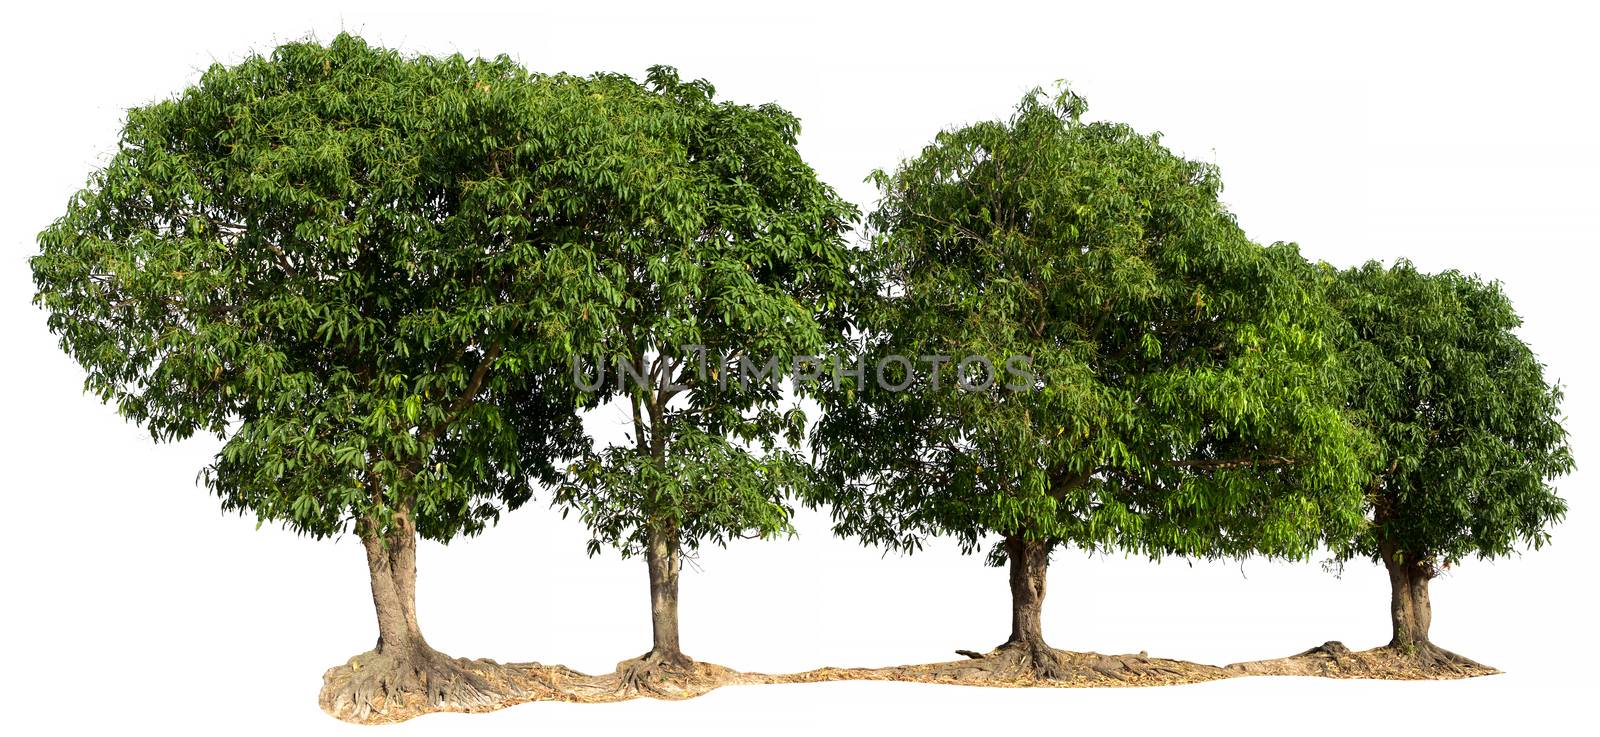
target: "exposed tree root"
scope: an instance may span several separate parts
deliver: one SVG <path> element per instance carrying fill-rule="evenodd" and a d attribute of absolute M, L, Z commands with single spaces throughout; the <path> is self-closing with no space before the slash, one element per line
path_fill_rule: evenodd
<path fill-rule="evenodd" d="M 1358 652 L 1350 650 L 1340 642 L 1331 641 L 1290 657 L 1231 664 L 1226 669 L 1250 675 L 1277 675 L 1400 680 L 1427 680 L 1465 678 L 1500 673 L 1496 669 L 1481 664 L 1430 643 L 1409 647 L 1386 646 Z"/>
<path fill-rule="evenodd" d="M 1040 641 L 1010 641 L 984 655 L 960 650 L 969 660 L 925 666 L 905 667 L 904 680 L 920 680 L 917 676 L 927 675 L 942 681 L 988 685 L 1150 685 L 1196 682 L 1224 677 L 1216 668 L 1187 662 L 1152 658 L 1143 653 L 1135 655 L 1108 655 L 1057 650 Z"/>
<path fill-rule="evenodd" d="M 724 667 L 697 662 L 679 653 L 664 653 L 653 650 L 645 655 L 619 663 L 615 675 L 617 689 L 625 695 L 643 695 L 664 699 L 681 699 L 701 695 L 726 683 L 737 680 L 740 674 Z"/>
<path fill-rule="evenodd" d="M 943 664 L 935 673 L 956 680 L 970 678 L 976 680 L 1061 680 L 1069 673 L 1065 657 L 1069 654 L 1055 650 L 1042 641 L 1009 641 L 985 655 L 969 650 L 956 650 L 957 654 L 965 656 L 969 660 Z"/>
<path fill-rule="evenodd" d="M 1041 642 L 1020 642 L 1012 641 L 984 654 L 966 650 L 958 651 L 966 660 L 931 664 L 869 669 L 827 668 L 786 676 L 764 676 L 762 682 L 783 683 L 843 680 L 878 680 L 1011 687 L 1045 686 L 1052 687 L 1166 685 L 1214 680 L 1234 675 L 1214 666 L 1149 657 L 1145 654 L 1108 655 L 1057 650 Z"/>
<path fill-rule="evenodd" d="M 421 713 L 440 711 L 488 711 L 498 708 L 508 699 L 527 696 L 528 688 L 537 686 L 537 680 L 524 677 L 512 677 L 504 666 L 489 660 L 455 659 L 423 646 L 401 653 L 370 651 L 353 657 L 346 664 L 329 669 L 324 676 L 324 686 L 319 698 L 322 708 L 330 714 L 346 721 L 367 722 L 399 721 Z"/>
<path fill-rule="evenodd" d="M 1334 641 L 1287 658 L 1234 664 L 1224 668 L 1139 654 L 1107 655 L 1056 650 L 1045 644 L 1009 642 L 987 653 L 959 651 L 966 659 L 950 662 L 877 668 L 825 668 L 793 674 L 742 673 L 720 666 L 652 653 L 622 662 L 612 674 L 588 675 L 561 666 L 454 659 L 428 649 L 423 656 L 403 659 L 375 652 L 364 653 L 327 672 L 320 702 L 326 712 L 345 721 L 368 723 L 396 722 L 435 711 L 489 711 L 520 703 L 548 700 L 589 703 L 617 702 L 642 697 L 677 700 L 698 696 L 725 685 L 800 683 L 854 680 L 913 682 L 999 687 L 1106 687 L 1171 685 L 1254 675 L 1286 675 L 1339 678 L 1448 679 L 1490 674 L 1499 672 L 1431 644 L 1408 652 L 1387 646 L 1357 653 Z"/>
<path fill-rule="evenodd" d="M 1430 666 L 1437 670 L 1443 670 L 1455 673 L 1463 677 L 1498 674 L 1499 670 L 1482 664 L 1428 642 L 1423 648 L 1410 654 L 1412 658 L 1420 661 L 1426 666 Z"/>

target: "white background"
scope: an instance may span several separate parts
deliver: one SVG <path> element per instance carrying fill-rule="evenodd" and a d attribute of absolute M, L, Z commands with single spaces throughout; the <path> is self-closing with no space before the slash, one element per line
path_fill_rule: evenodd
<path fill-rule="evenodd" d="M 372 645 L 375 630 L 361 549 L 354 539 L 318 543 L 223 513 L 194 479 L 219 444 L 210 437 L 162 447 L 80 391 L 82 371 L 55 347 L 30 299 L 33 239 L 113 147 L 124 110 L 179 91 L 205 67 L 313 33 L 325 42 L 343 28 L 413 53 L 511 54 L 535 70 L 643 72 L 650 63 L 672 63 L 738 102 L 780 101 L 804 120 L 803 151 L 825 179 L 862 206 L 873 200 L 863 176 L 913 153 L 941 127 L 1005 115 L 1026 89 L 1066 77 L 1091 102 L 1090 115 L 1166 132 L 1169 146 L 1222 166 L 1228 203 L 1256 241 L 1297 240 L 1308 255 L 1342 265 L 1406 255 L 1428 269 L 1452 267 L 1501 279 L 1528 323 L 1522 333 L 1568 389 L 1566 411 L 1580 470 L 1558 484 L 1572 507 L 1551 548 L 1496 563 L 1472 562 L 1434 583 L 1435 641 L 1508 672 L 1465 682 L 1402 683 L 1256 678 L 1164 689 L 1004 690 L 870 683 L 728 688 L 686 703 L 528 704 L 490 715 L 433 715 L 383 730 L 386 734 L 569 733 L 966 733 L 1035 728 L 1041 732 L 1326 733 L 1423 728 L 1471 734 L 1576 729 L 1593 715 L 1595 496 L 1600 378 L 1594 371 L 1596 204 L 1600 199 L 1594 18 L 1520 2 L 1513 10 L 1336 5 L 1323 12 L 1294 12 L 1275 4 L 1224 9 L 1091 3 L 1036 8 L 997 2 L 889 7 L 792 2 L 768 11 L 749 4 L 681 8 L 567 2 L 548 9 L 529 2 L 481 13 L 464 3 L 331 9 L 322 3 L 201 4 L 164 10 L 54 3 L 9 8 L 0 39 L 5 73 L 0 278 L 6 408 L 0 525 L 0 732 L 119 730 L 358 734 L 316 708 L 321 671 Z M 683 579 L 683 641 L 691 656 L 747 670 L 792 671 L 827 665 L 884 665 L 952 659 L 954 648 L 988 649 L 1008 628 L 1005 575 L 939 541 L 915 557 L 888 556 L 831 536 L 825 515 L 805 513 L 796 539 L 707 551 Z M 1046 635 L 1062 649 L 1149 653 L 1212 663 L 1288 655 L 1333 638 L 1360 649 L 1387 641 L 1387 585 L 1376 567 L 1356 563 L 1337 579 L 1313 563 L 1144 561 L 1065 553 L 1052 566 Z M 649 647 L 644 564 L 584 555 L 584 529 L 536 503 L 475 540 L 421 548 L 420 614 L 430 642 L 453 655 L 561 663 L 595 673 Z"/>

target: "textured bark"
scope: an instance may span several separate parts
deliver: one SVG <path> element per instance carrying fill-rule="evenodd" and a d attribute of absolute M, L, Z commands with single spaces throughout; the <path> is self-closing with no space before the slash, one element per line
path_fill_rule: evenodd
<path fill-rule="evenodd" d="M 652 649 L 641 656 L 618 664 L 619 687 L 625 691 L 643 691 L 668 698 L 702 676 L 698 664 L 682 653 L 679 636 L 678 591 L 681 556 L 676 530 L 667 528 L 654 531 L 646 546 L 646 559 L 649 576 L 652 626 Z"/>
<path fill-rule="evenodd" d="M 495 663 L 451 658 L 431 648 L 422 636 L 416 612 L 416 529 L 406 510 L 398 511 L 392 528 L 384 534 L 374 519 L 363 520 L 358 529 L 365 549 L 379 634 L 375 648 L 326 673 L 321 702 L 324 709 L 338 718 L 366 722 L 382 715 L 423 710 L 486 710 L 507 696 L 490 684 L 490 677 L 500 669 Z"/>
<path fill-rule="evenodd" d="M 1386 540 L 1380 546 L 1380 553 L 1387 570 L 1391 586 L 1390 610 L 1392 626 L 1391 647 L 1409 651 L 1427 650 L 1430 644 L 1429 631 L 1431 624 L 1431 604 L 1429 600 L 1429 582 L 1434 574 L 1432 561 L 1422 556 L 1403 552 Z"/>
<path fill-rule="evenodd" d="M 400 654 L 427 647 L 421 633 L 416 612 L 416 534 L 414 526 L 407 516 L 400 515 L 388 536 L 374 532 L 375 524 L 363 524 L 362 539 L 369 567 L 372 594 L 378 623 L 379 637 L 375 650 L 380 653 Z"/>
<path fill-rule="evenodd" d="M 1007 643 L 1043 642 L 1042 629 L 1042 606 L 1045 594 L 1049 549 L 1049 544 L 1042 541 L 1030 541 L 1019 536 L 1006 538 L 1004 545 L 1007 552 L 1012 603 L 1012 631 Z"/>
<path fill-rule="evenodd" d="M 961 650 L 955 651 L 970 660 L 927 666 L 926 675 L 941 680 L 970 683 L 1042 684 L 1087 683 L 1149 684 L 1213 679 L 1226 676 L 1221 669 L 1176 661 L 1150 658 L 1147 654 L 1113 655 L 1060 651 L 1049 646 L 1042 635 L 1042 612 L 1051 543 L 1016 535 L 1005 538 L 1004 545 L 1008 563 L 1012 604 L 1012 630 L 1009 639 L 989 653 Z"/>
<path fill-rule="evenodd" d="M 1031 540 L 1019 535 L 1007 537 L 1004 542 L 1008 561 L 1012 611 L 1011 637 L 997 649 L 1003 660 L 1014 661 L 1019 670 L 1039 678 L 1052 679 L 1061 677 L 1064 671 L 1059 654 L 1045 642 L 1042 632 L 1042 607 L 1046 590 L 1046 577 L 1051 543 L 1040 540 Z"/>
<path fill-rule="evenodd" d="M 687 665 L 688 659 L 682 654 L 679 633 L 678 594 L 681 559 L 677 537 L 674 532 L 658 532 L 652 536 L 647 551 L 647 562 L 650 590 L 653 643 L 651 654 L 670 662 L 680 661 Z"/>

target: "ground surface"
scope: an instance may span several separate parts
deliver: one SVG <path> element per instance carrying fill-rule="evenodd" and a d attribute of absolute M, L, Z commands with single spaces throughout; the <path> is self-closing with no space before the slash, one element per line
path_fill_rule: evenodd
<path fill-rule="evenodd" d="M 1500 672 L 1435 647 L 1424 653 L 1405 653 L 1387 647 L 1355 652 L 1334 641 L 1287 658 L 1238 663 L 1223 667 L 1137 655 L 1106 655 L 1054 650 L 1053 678 L 1039 678 L 1031 664 L 1004 647 L 986 654 L 962 652 L 966 659 L 940 663 L 873 668 L 824 668 L 792 674 L 747 673 L 704 662 L 641 674 L 640 659 L 622 662 L 614 673 L 587 675 L 559 665 L 532 663 L 501 664 L 490 660 L 457 660 L 453 663 L 473 673 L 486 688 L 480 698 L 432 702 L 422 693 L 408 693 L 388 698 L 379 690 L 362 709 L 335 702 L 334 695 L 348 693 L 350 680 L 359 676 L 359 657 L 326 672 L 321 702 L 325 711 L 345 721 L 372 724 L 398 722 L 432 712 L 484 712 L 535 701 L 602 703 L 645 697 L 670 700 L 692 698 L 724 686 L 860 680 L 914 682 L 997 687 L 1106 687 L 1174 685 L 1256 675 L 1403 680 L 1452 679 L 1494 674 Z"/>
<path fill-rule="evenodd" d="M 1226 670 L 1237 675 L 1305 676 L 1394 680 L 1444 680 L 1498 674 L 1498 670 L 1478 663 L 1433 645 L 1411 652 L 1387 646 L 1364 651 L 1351 651 L 1340 642 L 1332 641 L 1293 656 L 1276 659 L 1238 663 L 1227 666 Z"/>

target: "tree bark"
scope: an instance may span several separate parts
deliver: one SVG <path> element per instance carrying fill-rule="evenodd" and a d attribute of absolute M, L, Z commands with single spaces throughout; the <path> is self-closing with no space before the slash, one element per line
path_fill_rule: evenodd
<path fill-rule="evenodd" d="M 946 671 L 958 678 L 967 678 L 971 672 L 983 673 L 985 678 L 998 678 L 1010 681 L 1019 679 L 1054 680 L 1089 680 L 1129 682 L 1167 681 L 1184 676 L 1173 661 L 1154 661 L 1143 654 L 1116 656 L 1064 653 L 1049 646 L 1042 634 L 1042 607 L 1045 596 L 1049 554 L 1055 543 L 1049 540 L 1031 539 L 1020 533 L 1006 536 L 1003 543 L 1007 557 L 1012 609 L 1012 624 L 1010 638 L 988 655 L 960 649 L 958 653 L 981 663 L 955 663 Z"/>
<path fill-rule="evenodd" d="M 650 656 L 669 665 L 687 665 L 690 661 L 682 652 L 679 638 L 678 587 L 681 559 L 676 530 L 666 529 L 653 532 L 648 543 L 646 554 L 650 588 L 653 644 Z"/>
<path fill-rule="evenodd" d="M 1431 560 L 1419 555 L 1405 553 L 1392 543 L 1385 541 L 1379 544 L 1380 553 L 1387 570 L 1391 586 L 1391 599 L 1390 608 L 1392 627 L 1392 638 L 1390 646 L 1413 652 L 1425 649 L 1430 645 L 1431 605 L 1429 599 L 1429 582 L 1434 574 Z"/>
<path fill-rule="evenodd" d="M 372 594 L 378 622 L 379 636 L 375 651 L 406 658 L 424 651 L 429 647 L 421 634 L 416 612 L 416 554 L 417 540 L 415 526 L 409 516 L 402 513 L 397 515 L 393 529 L 386 534 L 379 534 L 375 520 L 363 525 L 361 536 L 368 560 Z"/>
<path fill-rule="evenodd" d="M 377 519 L 365 518 L 357 526 L 366 554 L 379 635 L 374 651 L 356 656 L 345 666 L 332 669 L 324 676 L 324 688 L 319 699 L 324 709 L 338 718 L 364 722 L 376 714 L 423 708 L 481 709 L 497 702 L 502 696 L 481 674 L 500 667 L 492 662 L 453 659 L 432 649 L 422 637 L 416 613 L 416 528 L 407 510 L 400 510 L 389 531 L 382 531 Z"/>
<path fill-rule="evenodd" d="M 1012 631 L 1006 645 L 1021 645 L 1044 646 L 1041 615 L 1046 586 L 1046 577 L 1050 544 L 1046 541 L 1026 539 L 1020 536 L 1008 536 L 1004 542 L 1008 560 L 1012 606 Z"/>
<path fill-rule="evenodd" d="M 1021 676 L 1051 680 L 1066 677 L 1067 668 L 1060 654 L 1045 642 L 1042 632 L 1042 607 L 1045 593 L 1048 558 L 1052 543 L 1044 540 L 1029 539 L 1019 534 L 1005 537 L 1004 544 L 1007 555 L 1012 604 L 1012 630 L 1009 639 L 987 657 L 995 663 L 994 671 L 1009 677 Z"/>

